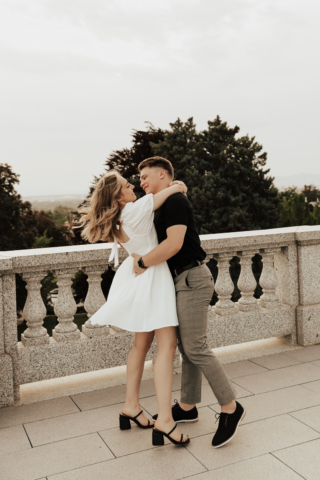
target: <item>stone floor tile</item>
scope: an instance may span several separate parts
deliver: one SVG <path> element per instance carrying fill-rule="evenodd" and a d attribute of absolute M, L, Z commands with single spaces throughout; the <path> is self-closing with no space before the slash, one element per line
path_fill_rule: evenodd
<path fill-rule="evenodd" d="M 299 474 L 306 480 L 319 480 L 320 474 L 320 440 L 316 440 L 314 441 L 305 443 L 281 450 L 273 453 L 273 454 L 292 469 Z"/>
<path fill-rule="evenodd" d="M 129 480 L 175 480 L 194 475 L 206 470 L 185 448 L 177 447 L 170 445 L 149 450 L 131 455 L 126 456 L 105 462 L 98 463 L 89 467 L 82 468 L 58 475 L 49 476 L 47 480 Z"/>
<path fill-rule="evenodd" d="M 240 403 L 243 405 L 247 413 L 242 423 L 249 423 L 281 415 L 317 405 L 320 405 L 320 396 L 298 385 L 298 386 L 291 387 L 243 398 Z M 214 405 L 210 408 L 217 412 L 219 411 L 218 405 Z"/>
<path fill-rule="evenodd" d="M 7 454 L 13 452 L 32 448 L 25 431 L 22 425 L 18 425 L 10 427 L 4 428 L 0 430 L 0 455 Z"/>
<path fill-rule="evenodd" d="M 303 363 L 297 365 L 252 375 L 238 378 L 234 380 L 235 383 L 256 394 L 279 389 L 304 383 L 314 381 L 320 379 L 320 367 L 317 366 L 311 363 Z"/>
<path fill-rule="evenodd" d="M 250 361 L 266 368 L 267 369 L 272 370 L 287 367 L 301 363 L 301 362 L 288 356 L 283 353 L 279 353 L 277 354 L 269 355 L 251 359 Z"/>
<path fill-rule="evenodd" d="M 33 447 L 84 435 L 106 429 L 115 427 L 119 425 L 119 416 L 120 410 L 118 405 L 109 406 L 72 414 L 31 423 L 24 425 Z"/>
<path fill-rule="evenodd" d="M 301 362 L 311 362 L 316 360 L 320 360 L 320 344 L 317 345 L 309 346 L 304 347 L 303 349 L 299 349 L 286 352 L 284 354 L 292 358 Z"/>
<path fill-rule="evenodd" d="M 0 428 L 21 424 L 64 415 L 72 413 L 79 412 L 79 410 L 69 396 L 55 399 L 43 401 L 31 404 L 9 407 L 0 409 Z"/>
<path fill-rule="evenodd" d="M 195 438 L 186 448 L 209 470 L 245 460 L 269 453 L 280 449 L 289 447 L 298 443 L 305 442 L 318 438 L 319 434 L 310 428 L 288 415 L 280 416 L 240 426 L 236 436 L 233 440 L 222 448 L 214 449 L 211 444 L 211 435 L 207 435 Z"/>
<path fill-rule="evenodd" d="M 320 366 L 320 360 L 316 360 L 318 361 L 311 362 L 318 366 Z"/>
<path fill-rule="evenodd" d="M 306 383 L 307 384 L 302 384 L 303 387 L 312 391 L 318 394 L 320 394 L 320 380 L 318 380 L 318 381 Z"/>
<path fill-rule="evenodd" d="M 198 409 L 199 408 L 211 405 L 218 404 L 217 400 L 212 391 L 210 385 L 202 385 L 202 396 L 201 403 L 197 404 Z M 152 397 L 143 398 L 140 400 L 140 404 L 150 415 L 154 415 L 158 411 L 158 407 L 156 395 Z M 237 385 L 234 385 L 237 392 L 237 398 L 242 398 L 247 396 L 252 395 L 252 393 Z M 174 400 L 180 400 L 180 390 L 172 392 L 172 405 L 174 402 Z"/>
<path fill-rule="evenodd" d="M 291 416 L 295 418 L 314 429 L 320 433 L 320 405 L 312 407 L 308 408 L 307 408 L 291 413 Z"/>
<path fill-rule="evenodd" d="M 141 429 L 133 424 L 131 430 L 125 431 L 121 431 L 118 427 L 102 431 L 99 431 L 99 433 L 115 456 L 118 457 L 139 452 L 153 448 L 152 443 L 152 432 Z M 191 438 L 205 434 L 212 433 L 216 430 L 217 426 L 216 420 L 213 411 L 207 407 L 199 408 L 199 421 L 192 423 L 178 424 L 181 433 L 187 434 Z M 165 444 L 170 444 L 169 440 L 165 438 Z"/>
<path fill-rule="evenodd" d="M 84 411 L 105 406 L 124 403 L 125 399 L 126 391 L 126 385 L 119 385 L 121 386 L 112 387 L 94 391 L 70 396 L 82 412 Z"/>
<path fill-rule="evenodd" d="M 104 442 L 98 434 L 93 434 L 87 435 L 39 447 L 4 455 L 0 457 L 1 467 L 1 480 L 33 480 L 82 467 L 114 458 L 112 454 Z"/>
<path fill-rule="evenodd" d="M 302 480 L 301 476 L 294 472 L 280 461 L 275 458 L 270 454 L 269 454 L 236 463 L 204 473 L 193 476 L 190 480 L 268 480 Z"/>
<path fill-rule="evenodd" d="M 267 369 L 252 362 L 247 360 L 243 361 L 231 363 L 223 365 L 223 367 L 227 375 L 230 379 L 236 378 L 249 375 L 260 373 L 267 371 Z"/>

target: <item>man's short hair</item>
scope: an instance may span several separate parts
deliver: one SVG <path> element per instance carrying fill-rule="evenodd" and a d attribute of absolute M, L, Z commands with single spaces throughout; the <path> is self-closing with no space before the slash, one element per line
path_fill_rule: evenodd
<path fill-rule="evenodd" d="M 174 169 L 171 162 L 163 157 L 156 156 L 144 160 L 138 165 L 138 169 L 140 173 L 142 169 L 146 167 L 150 167 L 150 168 L 154 167 L 158 167 L 163 169 L 167 171 L 171 177 L 172 178 L 174 178 Z"/>

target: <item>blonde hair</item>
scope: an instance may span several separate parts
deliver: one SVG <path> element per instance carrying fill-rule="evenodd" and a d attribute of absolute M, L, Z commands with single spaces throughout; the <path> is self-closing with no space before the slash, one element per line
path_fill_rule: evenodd
<path fill-rule="evenodd" d="M 78 211 L 82 215 L 78 226 L 84 227 L 81 233 L 83 238 L 91 243 L 99 242 L 100 240 L 113 242 L 115 237 L 119 231 L 117 227 L 120 227 L 121 206 L 117 200 L 121 193 L 122 186 L 119 173 L 112 169 L 102 177 L 97 184 L 92 194 L 86 202 Z"/>

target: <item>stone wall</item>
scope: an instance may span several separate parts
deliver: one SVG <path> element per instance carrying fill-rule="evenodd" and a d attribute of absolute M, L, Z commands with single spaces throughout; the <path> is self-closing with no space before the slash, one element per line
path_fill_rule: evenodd
<path fill-rule="evenodd" d="M 12 405 L 19 396 L 20 384 L 124 365 L 135 334 L 106 326 L 91 326 L 90 318 L 105 302 L 101 287 L 101 275 L 108 268 L 114 268 L 107 264 L 112 245 L 104 244 L 4 252 L 0 256 L 0 369 L 1 375 L 0 406 Z M 320 226 L 310 227 L 306 226 L 267 230 L 201 236 L 202 245 L 207 254 L 206 262 L 213 258 L 218 262 L 218 277 L 215 285 L 218 301 L 215 306 L 209 308 L 208 340 L 212 348 L 280 336 L 285 337 L 288 341 L 305 345 L 320 343 Z M 54 307 L 59 322 L 50 338 L 42 324 L 46 313 L 40 294 L 41 281 L 46 275 L 47 270 L 52 270 L 58 280 L 59 294 Z M 77 309 L 71 290 L 71 279 L 80 267 L 88 274 L 89 289 L 84 305 L 89 318 L 80 332 L 72 319 Z M 17 342 L 17 320 L 15 290 L 15 273 L 20 273 L 27 283 L 28 296 L 24 309 L 24 315 L 28 327 L 22 336 L 22 342 Z M 237 284 L 242 296 L 237 303 L 230 300 L 234 287 L 229 271 L 229 262 L 235 256 L 239 257 L 242 269 Z M 259 282 L 264 292 L 258 301 L 254 296 L 256 281 L 252 271 L 252 257 L 258 253 L 262 256 L 263 268 Z M 148 359 L 155 359 L 157 348 L 155 341 L 148 355 Z M 120 265 L 127 256 L 123 249 L 119 249 Z M 180 359 L 177 351 L 176 362 Z"/>

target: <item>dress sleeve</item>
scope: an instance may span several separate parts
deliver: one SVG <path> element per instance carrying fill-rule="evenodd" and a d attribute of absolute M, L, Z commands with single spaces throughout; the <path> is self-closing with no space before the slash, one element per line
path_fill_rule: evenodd
<path fill-rule="evenodd" d="M 153 212 L 154 204 L 153 195 L 154 194 L 150 193 L 132 203 L 128 203 L 123 210 L 121 218 L 124 225 L 124 230 L 127 226 L 135 235 L 144 235 L 149 233 L 152 227 L 154 219 L 154 210 Z"/>

